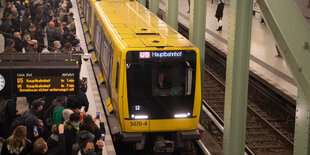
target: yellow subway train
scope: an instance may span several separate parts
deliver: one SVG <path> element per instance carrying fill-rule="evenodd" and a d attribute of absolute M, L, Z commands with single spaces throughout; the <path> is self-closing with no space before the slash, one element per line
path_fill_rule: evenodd
<path fill-rule="evenodd" d="M 86 10 L 92 10 L 86 16 L 95 53 L 109 93 L 111 103 L 107 105 L 111 114 L 116 116 L 115 123 L 120 130 L 120 132 L 112 136 L 121 137 L 122 142 L 129 142 L 133 144 L 137 150 L 143 149 L 146 143 L 151 143 L 155 152 L 172 152 L 183 147 L 184 141 L 199 139 L 199 133 L 197 129 L 200 115 L 201 105 L 201 95 L 200 56 L 198 48 L 139 3 L 134 1 L 103 1 L 85 0 L 89 2 L 84 4 Z"/>

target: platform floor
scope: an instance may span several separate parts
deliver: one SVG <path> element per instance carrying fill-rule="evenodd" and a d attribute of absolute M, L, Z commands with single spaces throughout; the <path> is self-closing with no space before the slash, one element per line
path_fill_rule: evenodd
<path fill-rule="evenodd" d="M 251 44 L 250 67 L 250 71 L 257 75 L 266 81 L 280 91 L 285 95 L 292 99 L 296 100 L 297 96 L 297 88 L 296 83 L 289 71 L 286 63 L 283 58 L 278 57 L 275 46 L 275 42 L 271 33 L 266 25 L 260 23 L 261 17 L 262 16 L 258 13 L 252 17 L 252 37 Z M 226 3 L 224 7 L 223 26 L 223 31 L 220 32 L 216 31 L 218 24 L 215 14 L 217 6 L 216 0 L 211 4 L 211 0 L 207 0 L 207 5 L 206 28 L 205 39 L 217 48 L 223 52 L 227 54 L 227 48 L 229 17 L 229 12 L 230 6 Z M 179 0 L 179 22 L 189 28 L 189 19 L 190 13 L 187 13 L 188 9 L 188 4 L 187 0 Z M 160 9 L 165 10 L 165 0 L 160 0 Z"/>

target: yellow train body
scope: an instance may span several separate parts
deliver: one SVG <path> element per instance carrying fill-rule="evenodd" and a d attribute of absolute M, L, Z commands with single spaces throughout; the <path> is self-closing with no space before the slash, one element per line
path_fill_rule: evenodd
<path fill-rule="evenodd" d="M 195 140 L 199 138 L 199 133 L 197 129 L 201 108 L 201 95 L 200 56 L 198 48 L 191 43 L 184 37 L 136 1 L 124 0 L 118 1 L 108 0 L 104 1 L 88 0 L 82 0 L 81 4 L 86 20 L 88 31 L 98 63 L 101 73 L 99 78 L 104 78 L 109 97 L 106 102 L 110 116 L 114 115 L 113 127 L 108 117 L 113 136 L 121 136 L 123 141 L 134 142 L 136 149 L 140 150 L 144 148 L 145 143 L 152 143 L 155 152 L 172 152 L 176 149 L 184 147 L 184 140 Z M 115 127 L 120 129 L 120 132 L 113 132 Z"/>
<path fill-rule="evenodd" d="M 185 38 L 137 2 L 114 2 L 102 1 L 94 3 L 94 11 L 93 16 L 96 21 L 92 22 L 93 26 L 92 35 L 94 39 L 94 43 L 96 54 L 99 58 L 99 62 L 105 78 L 109 87 L 113 107 L 121 128 L 122 132 L 156 132 L 197 130 L 201 107 L 201 92 L 200 67 L 199 50 Z M 131 51 L 195 51 L 195 56 L 196 66 L 194 84 L 194 92 L 192 104 L 193 108 L 188 114 L 192 117 L 184 118 L 171 118 L 167 119 L 163 118 L 157 119 L 148 118 L 138 119 L 132 119 L 128 102 L 128 89 L 126 69 L 128 69 L 128 63 L 126 63 L 126 54 Z M 100 50 L 100 47 L 105 48 Z"/>

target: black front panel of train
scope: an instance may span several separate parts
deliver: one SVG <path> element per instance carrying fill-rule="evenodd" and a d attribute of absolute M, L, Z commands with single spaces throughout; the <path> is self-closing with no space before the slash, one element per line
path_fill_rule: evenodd
<path fill-rule="evenodd" d="M 148 116 L 148 119 L 174 119 L 176 114 L 187 114 L 187 117 L 192 117 L 194 101 L 195 87 L 196 65 L 196 55 L 195 51 L 129 51 L 126 56 L 126 67 L 128 96 L 128 100 L 130 119 L 135 119 L 135 116 Z"/>

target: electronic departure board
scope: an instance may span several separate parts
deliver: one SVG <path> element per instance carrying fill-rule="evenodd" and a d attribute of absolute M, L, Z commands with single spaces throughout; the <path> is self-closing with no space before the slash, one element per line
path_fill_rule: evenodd
<path fill-rule="evenodd" d="M 15 70 L 12 75 L 16 76 L 16 80 L 13 84 L 13 88 L 17 89 L 16 90 L 16 93 L 18 96 L 27 94 L 36 93 L 75 93 L 78 89 L 78 72 L 74 70 L 66 69 L 49 69 L 45 70 L 37 69 L 39 70 L 32 69 L 31 71 L 27 70 Z M 12 78 L 15 79 L 14 77 Z M 16 86 L 15 84 L 16 81 Z"/>
<path fill-rule="evenodd" d="M 0 96 L 30 96 L 35 95 L 64 94 L 62 95 L 71 94 L 78 94 L 79 85 L 79 69 L 14 69 L 6 70 L 0 69 L 0 88 L 1 88 L 0 92 Z"/>
<path fill-rule="evenodd" d="M 79 86 L 79 77 L 81 66 L 82 60 L 80 55 L 63 54 L 35 54 L 37 53 L 29 54 L 20 54 L 0 53 L 0 97 L 34 96 L 62 95 L 74 94 L 78 94 Z"/>

